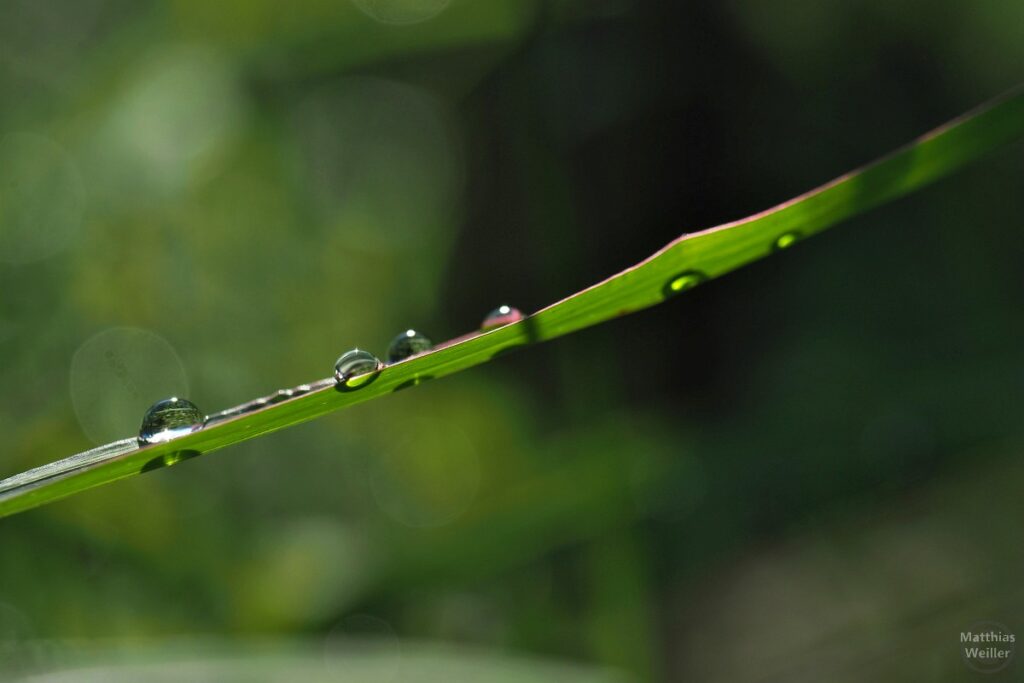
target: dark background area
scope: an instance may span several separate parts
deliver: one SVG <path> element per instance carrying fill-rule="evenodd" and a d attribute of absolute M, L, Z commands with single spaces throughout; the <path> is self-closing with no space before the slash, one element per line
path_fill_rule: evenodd
<path fill-rule="evenodd" d="M 1020 632 L 1023 351 L 1024 161 L 1018 144 L 932 186 L 659 306 L 454 376 L 205 457 L 0 521 L 0 665 L 13 674 L 67 669 L 52 680 L 141 675 L 151 665 L 190 680 L 224 680 L 258 661 L 266 680 L 428 680 L 462 671 L 475 680 L 964 680 L 957 638 L 973 622 L 992 619 Z M 368 0 L 231 6 L 184 0 L 166 5 L 92 0 L 76 3 L 5 2 L 0 8 L 0 415 L 4 476 L 132 433 L 149 403 L 182 391 L 209 412 L 330 373 L 333 358 L 352 345 L 382 352 L 397 330 L 422 327 L 438 342 L 471 329 L 500 302 L 531 312 L 637 262 L 679 235 L 756 213 L 868 162 L 1015 85 L 1024 55 L 1024 3 L 954 2 L 681 3 Z"/>

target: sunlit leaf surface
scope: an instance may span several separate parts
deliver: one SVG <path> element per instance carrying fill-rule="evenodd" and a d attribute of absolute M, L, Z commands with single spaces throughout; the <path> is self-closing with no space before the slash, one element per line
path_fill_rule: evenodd
<path fill-rule="evenodd" d="M 201 430 L 161 443 L 142 445 L 134 438 L 127 438 L 0 481 L 0 517 L 31 508 L 101 484 L 168 465 L 321 416 L 326 413 L 481 364 L 506 351 L 555 338 L 654 305 L 702 283 L 792 245 L 843 220 L 912 191 L 959 168 L 987 152 L 1013 141 L 1024 132 L 1024 95 L 1018 90 L 930 133 L 888 157 L 769 210 L 741 220 L 681 237 L 639 264 L 515 322 L 496 329 L 468 334 L 440 345 L 428 352 L 391 365 L 347 388 L 339 387 L 331 377 L 249 404 L 245 411 L 227 411 Z"/>

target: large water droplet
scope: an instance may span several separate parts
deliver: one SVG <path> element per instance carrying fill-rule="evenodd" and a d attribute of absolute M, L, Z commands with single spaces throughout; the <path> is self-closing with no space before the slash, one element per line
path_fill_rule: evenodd
<path fill-rule="evenodd" d="M 516 308 L 506 305 L 501 305 L 487 314 L 481 324 L 481 330 L 486 331 L 517 322 L 524 319 L 524 315 Z"/>
<path fill-rule="evenodd" d="M 204 421 L 204 416 L 197 406 L 186 399 L 173 397 L 158 402 L 152 405 L 145 414 L 139 432 L 139 441 L 144 444 L 159 443 L 197 431 L 203 427 Z"/>
<path fill-rule="evenodd" d="M 339 357 L 335 364 L 335 376 L 337 388 L 344 391 L 358 389 L 371 383 L 378 375 L 383 365 L 377 357 L 366 351 L 357 348 L 347 351 Z"/>
<path fill-rule="evenodd" d="M 394 363 L 431 349 L 433 345 L 429 338 L 423 334 L 412 329 L 408 329 L 395 337 L 390 344 L 388 348 L 388 358 L 389 362 Z"/>
<path fill-rule="evenodd" d="M 801 234 L 796 231 L 790 231 L 781 235 L 774 241 L 773 245 L 776 250 L 782 250 L 791 246 L 801 238 Z"/>

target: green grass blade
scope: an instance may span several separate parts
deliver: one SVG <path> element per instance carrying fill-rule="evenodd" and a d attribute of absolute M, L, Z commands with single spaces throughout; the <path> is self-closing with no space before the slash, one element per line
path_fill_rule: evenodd
<path fill-rule="evenodd" d="M 552 339 L 655 304 L 708 279 L 717 277 L 855 215 L 926 185 L 1024 134 L 1024 93 L 1019 89 L 928 134 L 883 159 L 764 212 L 728 224 L 680 237 L 641 263 L 506 327 L 453 339 L 431 351 L 385 368 L 375 379 L 356 390 L 338 391 L 331 379 L 313 383 L 308 393 L 209 424 L 205 429 L 165 443 L 141 446 L 133 439 L 125 439 L 0 481 L 0 516 L 6 516 L 105 483 L 167 465 L 302 422 L 407 387 L 484 363 L 500 353 L 519 346 Z"/>

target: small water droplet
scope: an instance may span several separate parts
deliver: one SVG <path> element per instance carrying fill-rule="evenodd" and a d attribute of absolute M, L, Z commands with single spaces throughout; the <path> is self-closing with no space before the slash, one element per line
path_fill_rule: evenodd
<path fill-rule="evenodd" d="M 147 444 L 165 442 L 177 437 L 203 429 L 204 421 L 203 414 L 196 405 L 186 399 L 174 397 L 156 402 L 152 405 L 145 414 L 141 425 L 138 438 L 140 443 Z"/>
<path fill-rule="evenodd" d="M 269 402 L 269 399 L 265 397 L 260 397 L 262 398 L 255 399 L 243 405 L 240 412 L 244 414 L 259 410 L 267 406 Z"/>
<path fill-rule="evenodd" d="M 705 281 L 708 277 L 699 271 L 693 270 L 689 270 L 681 273 L 670 279 L 664 288 L 663 293 L 665 297 L 673 296 L 693 288 Z"/>
<path fill-rule="evenodd" d="M 424 352 L 432 348 L 433 345 L 429 338 L 423 334 L 412 329 L 408 329 L 395 337 L 390 344 L 388 348 L 388 359 L 390 363 L 398 362 L 417 354 Z"/>
<path fill-rule="evenodd" d="M 287 400 L 295 396 L 295 389 L 282 389 L 267 397 L 268 402 L 272 404 L 276 404 Z"/>
<path fill-rule="evenodd" d="M 506 305 L 501 305 L 487 314 L 481 324 L 481 330 L 486 331 L 490 330 L 523 320 L 525 316 L 516 308 Z"/>
<path fill-rule="evenodd" d="M 335 373 L 336 387 L 342 391 L 358 389 L 371 383 L 378 375 L 383 365 L 377 357 L 366 351 L 357 348 L 347 351 L 339 357 L 335 364 Z"/>
<path fill-rule="evenodd" d="M 773 245 L 776 250 L 782 250 L 788 248 L 798 241 L 801 237 L 800 233 L 796 231 L 790 231 L 781 235 L 774 241 Z"/>

